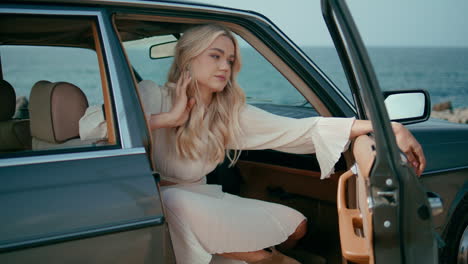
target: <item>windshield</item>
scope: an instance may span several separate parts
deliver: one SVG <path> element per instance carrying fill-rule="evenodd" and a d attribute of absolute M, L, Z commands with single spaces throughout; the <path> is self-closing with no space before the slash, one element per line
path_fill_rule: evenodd
<path fill-rule="evenodd" d="M 239 42 L 242 61 L 242 67 L 237 79 L 239 84 L 245 92 L 246 96 L 247 102 L 251 104 L 270 104 L 290 106 L 311 107 L 311 106 L 289 81 L 282 75 L 260 54 L 250 45 L 237 36 Z M 162 86 L 167 80 L 167 74 L 173 61 L 173 57 L 161 56 L 164 58 L 150 58 L 150 47 L 156 45 L 168 42 L 168 35 L 162 36 L 152 37 L 134 41 L 126 41 L 124 45 L 133 67 L 143 80 L 151 80 Z M 153 57 L 157 55 L 152 54 Z"/>

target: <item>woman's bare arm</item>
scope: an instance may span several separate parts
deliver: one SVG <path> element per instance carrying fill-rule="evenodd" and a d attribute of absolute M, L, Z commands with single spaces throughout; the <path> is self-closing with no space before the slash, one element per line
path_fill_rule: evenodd
<path fill-rule="evenodd" d="M 175 100 L 170 111 L 156 114 L 152 114 L 147 116 L 151 131 L 160 128 L 166 128 L 175 127 L 179 126 L 183 124 L 188 120 L 190 112 L 195 102 L 194 98 L 188 98 L 187 93 L 187 87 L 191 79 L 190 74 L 184 72 L 179 79 L 177 83 L 176 89 Z"/>
<path fill-rule="evenodd" d="M 392 122 L 392 128 L 396 138 L 397 143 L 400 149 L 404 152 L 407 157 L 410 164 L 415 168 L 417 175 L 421 175 L 425 168 L 426 164 L 426 160 L 421 146 L 408 129 L 401 124 L 396 122 Z M 373 131 L 371 122 L 368 120 L 355 120 L 352 126 L 350 136 L 350 140 L 362 135 L 369 133 Z"/>

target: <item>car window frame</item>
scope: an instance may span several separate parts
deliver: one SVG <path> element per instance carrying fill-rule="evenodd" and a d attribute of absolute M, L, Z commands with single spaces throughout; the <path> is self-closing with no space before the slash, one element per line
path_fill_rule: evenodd
<path fill-rule="evenodd" d="M 118 104 L 121 100 L 122 96 L 119 97 L 119 85 L 116 80 L 115 65 L 114 60 L 109 48 L 110 44 L 106 41 L 108 33 L 104 25 L 103 13 L 101 9 L 80 7 L 67 9 L 47 7 L 40 8 L 25 6 L 6 5 L 0 8 L 0 14 L 7 14 L 39 16 L 61 16 L 83 18 L 89 19 L 92 28 L 96 54 L 99 67 L 102 93 L 105 107 L 106 121 L 108 128 L 108 132 L 112 137 L 114 144 L 98 146 L 75 146 L 59 149 L 33 150 L 4 153 L 0 154 L 0 167 L 16 165 L 33 164 L 48 162 L 72 160 L 87 158 L 114 156 L 122 155 L 121 150 L 129 147 L 129 139 L 123 136 L 128 129 L 125 122 L 120 120 L 116 110 L 123 108 Z M 123 151 L 128 154 L 140 153 L 142 148 Z"/>
<path fill-rule="evenodd" d="M 171 16 L 156 14 L 141 13 L 136 11 L 131 13 L 115 12 L 113 20 L 118 19 L 137 20 L 186 24 L 193 24 L 216 23 L 226 26 L 250 45 L 282 75 L 317 111 L 320 116 L 328 117 L 332 116 L 349 117 L 354 117 L 356 114 L 354 107 L 345 97 L 342 93 L 318 67 L 293 43 L 271 22 L 262 17 L 256 17 L 254 13 L 249 19 L 258 19 L 256 28 L 248 24 L 240 23 L 236 20 L 226 19 L 215 17 L 209 19 L 205 18 L 193 18 L 183 14 L 174 14 Z M 281 46 L 286 46 L 294 51 L 304 62 L 303 66 L 310 67 L 316 75 L 311 79 L 303 76 L 312 72 L 300 69 L 298 65 L 290 65 L 296 61 L 284 56 L 290 56 L 289 52 L 277 48 Z M 268 25 L 269 30 L 273 29 L 273 32 L 281 35 L 281 38 L 277 38 L 271 41 L 261 38 L 266 36 L 258 33 L 258 27 L 263 24 Z M 333 99 L 329 99 L 331 95 L 325 95 L 325 90 L 332 89 L 336 94 Z M 274 45 L 270 43 L 283 40 L 285 42 Z M 340 105 L 339 110 L 336 109 L 336 104 Z M 316 79 L 320 76 L 320 80 Z"/>

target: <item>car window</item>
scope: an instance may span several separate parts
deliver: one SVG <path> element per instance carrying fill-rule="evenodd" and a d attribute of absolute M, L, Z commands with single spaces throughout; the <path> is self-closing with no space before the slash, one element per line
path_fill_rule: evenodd
<path fill-rule="evenodd" d="M 335 86 L 345 97 L 351 105 L 356 105 L 355 104 L 348 82 L 341 63 L 337 53 L 336 49 L 330 39 L 330 43 L 323 44 L 323 46 L 310 46 L 312 45 L 305 46 L 303 45 L 300 47 L 303 51 L 319 68 L 328 78 Z M 322 41 L 326 42 L 326 39 Z"/>
<path fill-rule="evenodd" d="M 270 112 L 280 115 L 299 118 L 302 117 L 317 116 L 318 114 L 310 104 L 306 101 L 304 97 L 280 72 L 253 47 L 239 36 L 236 36 L 240 48 L 242 63 L 242 67 L 238 77 L 239 84 L 246 94 L 247 103 L 252 104 Z M 139 82 L 143 80 L 150 80 L 159 85 L 164 85 L 167 79 L 167 74 L 174 57 L 168 57 L 164 54 L 161 55 L 162 58 L 151 58 L 150 47 L 165 43 L 169 40 L 176 41 L 175 33 L 161 35 L 143 37 L 136 39 L 123 40 L 123 45 L 132 67 Z M 125 33 L 128 37 L 128 32 L 130 27 L 128 21 L 125 22 Z M 119 31 L 119 22 L 117 21 L 117 28 Z M 152 56 L 158 56 L 156 53 Z M 121 37 L 125 37 L 122 33 Z M 176 32 L 179 34 L 183 32 Z"/>
<path fill-rule="evenodd" d="M 432 110 L 431 117 L 458 123 L 468 123 L 468 40 L 466 32 L 468 22 L 465 18 L 468 5 L 465 1 L 456 1 L 449 4 L 442 1 L 419 1 L 411 2 L 399 0 L 386 3 L 379 3 L 372 1 L 348 1 L 349 7 L 369 54 L 382 90 L 395 90 L 424 89 L 428 91 L 431 98 Z"/>
<path fill-rule="evenodd" d="M 29 97 L 31 89 L 35 82 L 42 80 L 47 80 L 53 82 L 66 81 L 72 83 L 81 88 L 85 95 L 90 105 L 102 104 L 103 100 L 98 62 L 96 52 L 93 50 L 81 48 L 59 47 L 25 46 L 17 46 L 8 45 L 4 46 L 0 46 L 0 53 L 4 70 L 3 77 L 6 80 L 14 87 L 17 97 Z"/>
<path fill-rule="evenodd" d="M 106 81 L 104 66 L 97 35 L 96 24 L 91 20 L 41 16 L 9 15 L 0 21 L 2 28 L 21 28 L 15 32 L 2 32 L 0 51 L 2 77 L 0 91 L 2 95 L 2 118 L 0 122 L 0 156 L 8 157 L 14 154 L 27 155 L 57 151 L 96 149 L 116 143 L 112 123 L 112 117 L 108 90 Z"/>
<path fill-rule="evenodd" d="M 171 35 L 163 35 L 161 36 L 154 36 L 142 39 L 132 40 L 123 42 L 125 50 L 135 72 L 144 80 L 151 80 L 160 85 L 162 85 L 166 82 L 169 69 L 173 60 L 173 56 L 155 59 L 150 58 L 150 50 L 151 46 L 165 43 L 169 41 L 176 41 L 177 39 Z"/>
<path fill-rule="evenodd" d="M 279 72 L 275 69 L 273 65 L 267 61 L 264 57 L 249 44 L 238 36 L 236 37 L 239 42 L 242 61 L 242 67 L 238 77 L 239 84 L 244 90 L 246 94 L 248 103 L 255 104 L 267 104 L 280 105 L 294 107 L 301 107 L 299 106 L 311 107 L 293 85 Z"/>

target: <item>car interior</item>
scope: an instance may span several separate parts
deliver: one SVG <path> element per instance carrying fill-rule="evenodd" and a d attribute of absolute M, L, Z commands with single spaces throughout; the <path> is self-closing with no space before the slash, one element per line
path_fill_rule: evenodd
<path fill-rule="evenodd" d="M 91 19 L 26 15 L 1 15 L 0 43 L 1 73 L 0 90 L 1 97 L 0 146 L 0 154 L 11 155 L 28 155 L 32 151 L 43 154 L 45 150 L 72 149 L 110 145 L 116 144 L 109 93 L 104 73 L 95 72 L 101 75 L 90 97 L 97 93 L 102 99 L 95 103 L 102 109 L 101 115 L 106 115 L 101 118 L 100 129 L 105 131 L 106 135 L 97 137 L 87 136 L 95 127 L 87 127 L 92 113 L 85 115 L 90 106 L 87 95 L 76 83 L 79 78 L 74 76 L 76 69 L 74 64 L 54 57 L 56 52 L 67 54 L 79 53 L 83 50 L 94 53 L 97 59 L 94 63 L 96 67 L 104 67 L 102 63 L 97 63 L 103 60 L 97 35 L 95 23 Z M 38 60 L 37 65 L 28 65 L 28 58 L 24 59 L 24 63 L 19 64 L 23 59 L 18 57 L 23 49 L 34 60 Z M 66 63 L 67 76 L 59 75 L 54 69 L 62 66 L 49 67 L 55 63 Z M 13 87 L 8 80 L 17 81 L 23 79 L 31 81 L 19 87 Z M 45 57 L 40 51 L 48 51 L 52 57 Z M 20 67 L 21 71 L 15 72 L 16 67 Z M 23 78 L 20 74 L 28 77 Z M 15 51 L 8 54 L 10 50 Z"/>
<path fill-rule="evenodd" d="M 0 108 L 0 152 L 17 151 L 31 149 L 30 123 L 28 118 L 16 119 L 16 94 L 14 89 L 8 81 L 4 80 L 0 80 L 0 101 L 1 99 Z"/>

